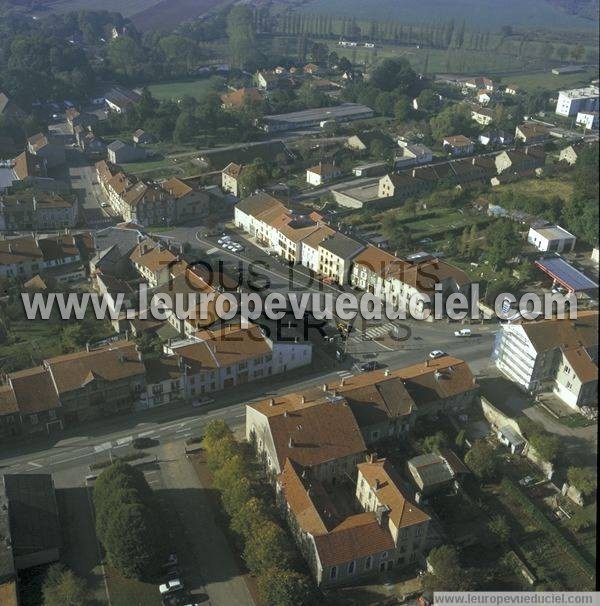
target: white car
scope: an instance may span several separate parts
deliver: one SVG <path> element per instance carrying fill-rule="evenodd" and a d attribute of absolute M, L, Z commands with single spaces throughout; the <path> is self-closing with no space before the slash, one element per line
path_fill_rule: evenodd
<path fill-rule="evenodd" d="M 221 245 L 227 243 L 231 241 L 231 237 L 229 236 L 223 236 L 217 240 L 217 243 Z"/>
<path fill-rule="evenodd" d="M 170 594 L 176 592 L 181 591 L 185 588 L 178 578 L 174 578 L 168 580 L 164 583 L 159 586 L 159 590 L 161 595 Z"/>
<path fill-rule="evenodd" d="M 466 328 L 454 332 L 455 337 L 468 337 L 472 336 L 472 332 L 470 329 Z"/>
<path fill-rule="evenodd" d="M 444 352 L 440 350 L 434 350 L 429 353 L 429 358 L 434 359 L 440 358 L 445 356 L 448 355 Z"/>

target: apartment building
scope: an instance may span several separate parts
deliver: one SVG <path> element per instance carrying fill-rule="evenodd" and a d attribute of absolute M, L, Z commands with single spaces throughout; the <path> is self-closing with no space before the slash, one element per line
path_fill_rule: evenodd
<path fill-rule="evenodd" d="M 77 200 L 69 196 L 49 191 L 41 191 L 33 189 L 25 189 L 8 194 L 0 195 L 0 231 L 31 230 L 60 230 L 66 228 L 74 227 L 77 223 L 79 215 L 79 208 Z"/>
<path fill-rule="evenodd" d="M 394 307 L 408 310 L 411 298 L 421 311 L 425 305 L 423 295 L 427 295 L 433 301 L 436 284 L 441 284 L 442 302 L 452 293 L 461 293 L 468 297 L 470 292 L 471 280 L 464 271 L 430 255 L 412 255 L 405 259 L 399 258 L 369 244 L 353 261 L 349 282 L 354 287 L 372 294 Z"/>
<path fill-rule="evenodd" d="M 599 109 L 599 88 L 595 85 L 581 88 L 565 90 L 559 91 L 555 113 L 567 117 L 575 116 L 580 112 L 586 111 L 591 112 L 597 112 Z"/>
<path fill-rule="evenodd" d="M 492 358 L 497 368 L 513 382 L 525 391 L 532 393 L 552 391 L 563 401 L 576 410 L 585 405 L 597 405 L 598 355 L 597 335 L 598 327 L 598 311 L 589 312 L 579 311 L 577 320 L 553 319 L 527 322 L 503 324 L 496 338 Z"/>
<path fill-rule="evenodd" d="M 318 273 L 325 279 L 341 285 L 347 284 L 353 259 L 364 249 L 364 245 L 356 240 L 340 233 L 336 233 L 324 239 L 318 244 L 319 262 L 319 266 Z"/>
<path fill-rule="evenodd" d="M 233 162 L 231 162 L 226 166 L 225 166 L 221 172 L 221 187 L 223 191 L 232 193 L 234 196 L 238 197 L 240 193 L 239 182 L 244 166 Z"/>

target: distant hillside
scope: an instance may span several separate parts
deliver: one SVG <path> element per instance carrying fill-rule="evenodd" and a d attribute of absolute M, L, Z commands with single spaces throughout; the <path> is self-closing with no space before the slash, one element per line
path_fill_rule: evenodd
<path fill-rule="evenodd" d="M 503 25 L 511 25 L 519 28 L 536 29 L 540 28 L 557 29 L 598 29 L 593 15 L 598 9 L 598 0 L 402 0 L 310 0 L 301 4 L 300 10 L 366 19 L 395 20 L 411 23 L 427 23 L 433 21 L 465 20 L 469 26 L 497 32 Z M 287 0 L 287 4 L 295 4 L 294 0 Z"/>

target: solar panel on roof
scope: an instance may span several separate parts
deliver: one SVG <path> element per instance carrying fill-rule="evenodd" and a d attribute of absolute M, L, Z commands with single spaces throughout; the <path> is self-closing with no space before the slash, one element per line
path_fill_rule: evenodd
<path fill-rule="evenodd" d="M 566 287 L 574 291 L 579 291 L 590 290 L 598 288 L 598 284 L 589 278 L 583 273 L 572 266 L 560 256 L 555 258 L 543 259 L 534 262 L 538 267 L 553 278 L 557 280 Z"/>

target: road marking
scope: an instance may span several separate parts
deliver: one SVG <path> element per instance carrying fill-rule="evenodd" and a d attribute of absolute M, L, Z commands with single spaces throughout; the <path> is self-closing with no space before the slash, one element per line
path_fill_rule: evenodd
<path fill-rule="evenodd" d="M 146 437 L 155 434 L 155 430 L 150 430 L 152 431 L 147 431 L 139 433 L 138 436 L 139 437 Z"/>
<path fill-rule="evenodd" d="M 98 445 L 94 446 L 94 451 L 97 452 L 101 452 L 107 450 L 109 450 L 112 446 L 112 442 L 105 442 L 105 443 Z"/>
<path fill-rule="evenodd" d="M 177 424 L 173 424 L 171 425 L 158 428 L 157 429 L 156 431 L 165 431 L 174 429 L 179 427 L 181 425 Z"/>
<path fill-rule="evenodd" d="M 207 256 L 208 255 L 212 255 L 218 252 L 219 252 L 220 249 L 216 248 L 212 248 L 206 251 Z"/>
<path fill-rule="evenodd" d="M 131 443 L 133 439 L 132 436 L 126 436 L 128 437 L 121 438 L 116 441 L 117 447 L 119 447 L 127 445 Z"/>
<path fill-rule="evenodd" d="M 37 468 L 39 468 L 44 467 L 40 464 L 32 461 L 28 463 L 28 464 Z"/>
<path fill-rule="evenodd" d="M 175 433 L 189 432 L 190 431 L 189 428 L 179 428 L 181 429 L 177 429 Z"/>

